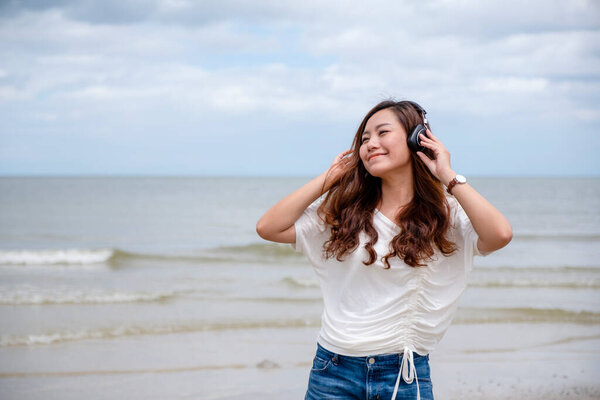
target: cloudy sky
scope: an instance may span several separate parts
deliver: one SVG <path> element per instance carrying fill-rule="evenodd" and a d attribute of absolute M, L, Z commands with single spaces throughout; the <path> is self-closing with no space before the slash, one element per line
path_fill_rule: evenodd
<path fill-rule="evenodd" d="M 0 5 L 0 175 L 314 175 L 325 169 L 337 153 L 348 148 L 363 115 L 379 101 L 388 98 L 415 100 L 425 107 L 433 130 L 451 152 L 453 169 L 468 176 L 600 175 L 600 2 L 591 0 L 474 1 L 462 0 L 389 1 L 326 1 L 234 0 L 208 1 L 168 0 L 1 0 Z"/>

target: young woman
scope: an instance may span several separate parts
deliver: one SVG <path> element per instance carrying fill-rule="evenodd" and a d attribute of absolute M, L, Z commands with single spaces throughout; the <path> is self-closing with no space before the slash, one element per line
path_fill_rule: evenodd
<path fill-rule="evenodd" d="M 326 171 L 270 208 L 257 223 L 257 232 L 265 240 L 291 244 L 296 250 L 304 253 L 313 265 L 320 282 L 324 304 L 321 326 L 305 399 L 434 399 L 428 355 L 443 336 L 453 319 L 459 299 L 466 286 L 474 255 L 484 256 L 507 245 L 512 239 L 512 226 L 503 215 L 452 169 L 448 150 L 429 129 L 424 110 L 415 102 L 386 100 L 378 104 L 364 117 L 354 138 L 351 150 L 340 153 Z"/>

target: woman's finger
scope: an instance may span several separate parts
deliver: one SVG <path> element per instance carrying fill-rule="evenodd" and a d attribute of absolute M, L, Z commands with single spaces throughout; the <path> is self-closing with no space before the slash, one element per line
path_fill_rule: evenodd
<path fill-rule="evenodd" d="M 426 144 L 431 144 L 438 147 L 440 152 L 446 150 L 446 146 L 445 148 L 444 145 L 439 139 L 435 138 L 435 139 L 428 138 L 426 139 L 421 139 L 421 144 L 425 145 Z"/>
<path fill-rule="evenodd" d="M 421 145 L 428 147 L 433 147 L 434 145 L 434 143 L 429 139 L 426 140 L 422 139 L 421 140 Z"/>
<path fill-rule="evenodd" d="M 417 154 L 426 165 L 427 167 L 431 169 L 431 159 L 430 159 L 422 152 L 418 151 Z"/>
<path fill-rule="evenodd" d="M 435 141 L 439 141 L 439 139 L 428 129 L 425 131 L 427 132 L 427 136 L 432 140 Z"/>
<path fill-rule="evenodd" d="M 420 134 L 420 140 L 423 141 L 432 141 L 432 139 L 423 134 Z"/>
<path fill-rule="evenodd" d="M 337 160 L 341 160 L 342 159 L 349 154 L 353 150 L 347 150 L 338 154 L 335 159 Z"/>

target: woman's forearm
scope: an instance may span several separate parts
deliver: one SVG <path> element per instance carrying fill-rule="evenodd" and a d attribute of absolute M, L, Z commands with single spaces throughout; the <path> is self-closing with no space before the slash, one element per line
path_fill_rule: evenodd
<path fill-rule="evenodd" d="M 499 249 L 505 246 L 511 241 L 513 233 L 510 223 L 502 213 L 498 210 L 471 186 L 467 183 L 455 185 L 452 190 L 452 194 L 458 201 L 469 218 L 483 246 L 479 246 L 482 251 L 491 251 Z M 450 170 L 442 174 L 440 178 L 446 186 L 455 177 L 456 173 Z"/>
<path fill-rule="evenodd" d="M 280 236 L 284 232 L 291 228 L 309 205 L 322 195 L 325 185 L 326 171 L 287 196 L 282 199 L 270 208 L 258 221 L 256 227 L 256 231 L 263 239 L 278 242 L 285 242 L 288 240 L 282 240 Z"/>

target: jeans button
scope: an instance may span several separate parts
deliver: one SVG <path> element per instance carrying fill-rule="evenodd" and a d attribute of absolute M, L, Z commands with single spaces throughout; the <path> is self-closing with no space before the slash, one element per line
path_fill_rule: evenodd
<path fill-rule="evenodd" d="M 375 359 L 373 358 L 371 358 L 367 361 L 371 364 L 374 364 L 375 363 Z"/>

